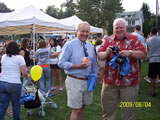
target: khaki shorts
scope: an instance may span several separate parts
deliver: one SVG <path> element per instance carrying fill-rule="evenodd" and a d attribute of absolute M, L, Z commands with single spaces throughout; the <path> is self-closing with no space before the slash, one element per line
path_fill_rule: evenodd
<path fill-rule="evenodd" d="M 97 61 L 98 68 L 105 68 L 106 64 L 106 61 L 100 61 L 98 58 Z"/>
<path fill-rule="evenodd" d="M 65 83 L 66 84 L 67 96 L 67 105 L 72 108 L 74 109 L 78 109 L 82 107 L 83 103 L 85 105 L 93 103 L 92 102 L 92 98 L 93 94 L 92 92 L 88 92 L 87 80 L 81 80 L 77 79 L 67 76 Z"/>

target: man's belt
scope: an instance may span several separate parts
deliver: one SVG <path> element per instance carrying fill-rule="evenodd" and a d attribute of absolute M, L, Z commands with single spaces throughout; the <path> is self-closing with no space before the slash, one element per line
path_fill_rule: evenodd
<path fill-rule="evenodd" d="M 67 75 L 70 77 L 75 78 L 81 80 L 88 80 L 88 78 L 82 78 L 71 75 Z"/>

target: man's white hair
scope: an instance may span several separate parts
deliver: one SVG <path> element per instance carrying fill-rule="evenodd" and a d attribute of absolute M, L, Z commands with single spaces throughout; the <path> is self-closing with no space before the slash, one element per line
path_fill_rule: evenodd
<path fill-rule="evenodd" d="M 121 18 L 118 18 L 114 20 L 113 25 L 114 27 L 118 22 L 122 22 L 126 28 L 126 23 L 125 19 Z"/>
<path fill-rule="evenodd" d="M 82 22 L 77 25 L 76 26 L 76 31 L 79 29 L 82 24 L 88 25 L 90 30 L 90 24 L 88 22 L 84 21 Z"/>

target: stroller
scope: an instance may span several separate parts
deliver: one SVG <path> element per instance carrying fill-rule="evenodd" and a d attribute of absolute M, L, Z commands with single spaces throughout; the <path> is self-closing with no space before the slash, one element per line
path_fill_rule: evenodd
<path fill-rule="evenodd" d="M 50 98 L 49 99 L 48 95 L 50 91 L 48 91 L 45 95 L 45 97 L 42 93 L 38 88 L 31 80 L 27 80 L 26 82 L 28 83 L 24 83 L 22 87 L 22 90 L 25 91 L 25 94 L 21 96 L 20 102 L 22 103 L 20 104 L 24 104 L 24 108 L 27 108 L 28 109 L 26 113 L 26 115 L 31 115 L 33 114 L 32 109 L 40 107 L 42 109 L 39 112 L 39 116 L 45 116 L 45 113 L 44 108 L 46 104 L 51 104 L 52 108 L 57 108 L 57 106 L 55 102 Z"/>

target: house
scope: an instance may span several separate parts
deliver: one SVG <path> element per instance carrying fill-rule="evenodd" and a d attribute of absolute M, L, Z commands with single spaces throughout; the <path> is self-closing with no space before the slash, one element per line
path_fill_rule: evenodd
<path fill-rule="evenodd" d="M 140 25 L 141 27 L 141 33 L 143 30 L 143 24 L 144 20 L 143 11 L 134 11 L 130 12 L 127 12 L 117 13 L 116 17 L 117 15 L 117 18 L 123 18 L 126 20 L 127 28 L 128 33 L 129 32 L 133 32 L 135 24 L 136 25 Z"/>

